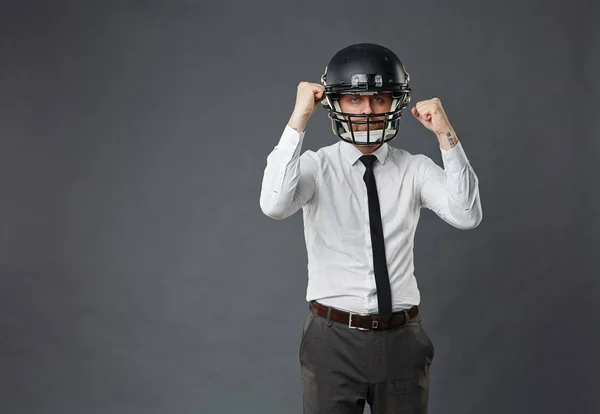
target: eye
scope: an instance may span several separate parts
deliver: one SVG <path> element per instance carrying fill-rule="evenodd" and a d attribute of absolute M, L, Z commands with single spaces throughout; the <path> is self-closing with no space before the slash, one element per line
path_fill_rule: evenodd
<path fill-rule="evenodd" d="M 352 96 L 351 98 L 351 102 L 354 103 L 358 103 L 359 101 L 359 97 L 357 96 Z"/>

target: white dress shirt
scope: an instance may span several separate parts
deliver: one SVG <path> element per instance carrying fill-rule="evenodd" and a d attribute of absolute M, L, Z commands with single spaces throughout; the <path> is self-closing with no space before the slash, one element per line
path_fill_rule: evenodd
<path fill-rule="evenodd" d="M 365 313 L 378 313 L 366 187 L 363 178 L 365 166 L 359 159 L 363 154 L 351 144 L 341 140 L 318 150 L 301 152 L 304 135 L 286 125 L 278 144 L 268 156 L 260 196 L 260 206 L 264 214 L 274 219 L 287 218 L 302 208 L 308 263 L 307 301 L 316 300 L 322 304 L 350 312 Z M 478 188 L 478 179 L 460 143 L 448 151 L 440 147 L 444 169 L 422 154 L 414 155 L 385 143 L 373 153 L 379 159 L 373 165 L 381 211 L 387 261 L 391 287 L 393 311 L 399 311 L 420 303 L 420 294 L 414 273 L 413 254 L 414 237 L 422 206 L 428 208 L 449 224 L 459 229 L 474 229 L 483 220 Z"/>

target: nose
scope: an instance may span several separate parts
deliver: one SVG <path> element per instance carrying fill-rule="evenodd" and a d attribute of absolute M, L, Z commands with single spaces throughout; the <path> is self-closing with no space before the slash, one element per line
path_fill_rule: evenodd
<path fill-rule="evenodd" d="M 371 114 L 373 113 L 373 109 L 371 105 L 371 101 L 369 100 L 365 100 L 365 105 L 364 103 L 362 114 Z"/>

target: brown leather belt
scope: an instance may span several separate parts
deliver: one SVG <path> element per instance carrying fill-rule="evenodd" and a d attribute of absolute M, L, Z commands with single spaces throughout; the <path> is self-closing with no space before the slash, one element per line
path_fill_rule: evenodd
<path fill-rule="evenodd" d="M 369 315 L 347 312 L 325 306 L 315 301 L 310 301 L 310 309 L 318 315 L 327 319 L 329 311 L 331 311 L 330 319 L 339 323 L 347 324 L 349 328 L 365 331 L 372 330 L 384 330 L 403 325 L 407 322 L 407 315 L 409 320 L 418 315 L 418 306 L 414 306 L 406 310 L 393 313 L 392 317 L 389 323 L 383 322 L 377 314 Z"/>

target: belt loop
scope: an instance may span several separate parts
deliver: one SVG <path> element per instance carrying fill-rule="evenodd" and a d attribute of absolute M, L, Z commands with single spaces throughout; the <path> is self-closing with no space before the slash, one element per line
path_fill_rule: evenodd
<path fill-rule="evenodd" d="M 333 321 L 331 319 L 332 308 L 330 307 L 328 308 L 327 319 L 328 327 L 331 327 L 333 325 Z"/>
<path fill-rule="evenodd" d="M 405 320 L 404 324 L 408 324 L 410 320 L 409 310 L 407 309 L 406 309 L 402 312 L 404 312 Z"/>

